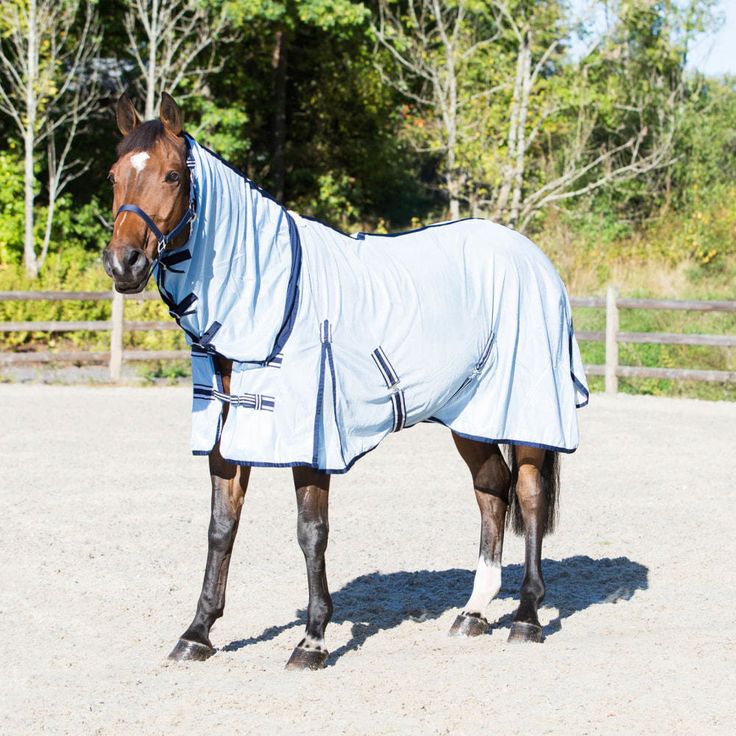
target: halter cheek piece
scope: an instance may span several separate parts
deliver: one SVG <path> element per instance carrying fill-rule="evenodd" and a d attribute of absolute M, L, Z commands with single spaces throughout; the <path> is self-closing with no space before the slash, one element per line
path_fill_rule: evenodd
<path fill-rule="evenodd" d="M 193 173 L 195 165 L 194 158 L 188 149 L 186 162 L 190 175 L 189 198 L 187 210 L 173 229 L 166 234 L 162 233 L 153 220 L 147 213 L 135 204 L 122 204 L 115 215 L 115 221 L 124 212 L 132 212 L 141 218 L 157 240 L 157 250 L 152 260 L 147 279 L 149 278 L 156 263 L 160 259 L 161 255 L 174 239 L 182 233 L 186 227 L 196 219 L 196 201 L 194 189 Z"/>

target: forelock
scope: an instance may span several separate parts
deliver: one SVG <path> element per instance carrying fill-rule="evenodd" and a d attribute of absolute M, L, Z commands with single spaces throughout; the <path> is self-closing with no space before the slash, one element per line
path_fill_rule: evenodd
<path fill-rule="evenodd" d="M 157 142 L 164 140 L 166 137 L 166 133 L 163 123 L 159 120 L 152 120 L 143 123 L 132 129 L 119 143 L 117 147 L 117 152 L 118 158 L 135 151 L 151 151 Z"/>

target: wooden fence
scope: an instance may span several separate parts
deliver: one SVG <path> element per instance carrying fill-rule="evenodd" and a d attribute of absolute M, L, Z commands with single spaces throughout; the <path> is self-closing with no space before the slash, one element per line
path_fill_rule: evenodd
<path fill-rule="evenodd" d="M 622 343 L 646 343 L 692 345 L 720 347 L 736 347 L 736 335 L 685 334 L 649 332 L 620 332 L 619 327 L 619 313 L 621 309 L 649 309 L 736 313 L 736 301 L 690 301 L 620 298 L 615 287 L 608 287 L 606 297 L 572 297 L 572 307 L 606 309 L 605 331 L 576 331 L 579 340 L 605 342 L 605 365 L 585 365 L 587 375 L 604 376 L 606 393 L 617 393 L 619 377 L 649 378 L 722 382 L 736 382 L 736 371 L 727 371 L 631 366 L 619 365 L 618 345 Z M 101 321 L 0 322 L 0 332 L 45 332 L 110 331 L 110 351 L 36 352 L 0 352 L 0 364 L 55 362 L 108 362 L 111 380 L 120 380 L 123 361 L 186 359 L 190 353 L 184 350 L 123 350 L 124 331 L 168 330 L 178 328 L 174 321 L 129 321 L 124 318 L 125 300 L 159 300 L 158 293 L 150 292 L 125 297 L 113 292 L 38 292 L 0 291 L 0 301 L 55 301 L 72 300 L 91 301 L 112 300 L 111 320 Z"/>
<path fill-rule="evenodd" d="M 0 291 L 0 301 L 111 301 L 111 319 L 95 321 L 40 321 L 0 322 L 0 332 L 49 332 L 110 331 L 110 351 L 34 352 L 0 352 L 0 365 L 6 364 L 64 362 L 85 363 L 108 363 L 112 382 L 120 380 L 123 361 L 135 361 L 188 359 L 189 350 L 123 350 L 124 331 L 173 330 L 179 329 L 174 320 L 156 321 L 130 321 L 124 319 L 124 305 L 126 300 L 161 300 L 157 292 L 148 292 L 124 297 L 116 292 L 63 292 L 43 291 L 33 292 L 11 291 Z"/>

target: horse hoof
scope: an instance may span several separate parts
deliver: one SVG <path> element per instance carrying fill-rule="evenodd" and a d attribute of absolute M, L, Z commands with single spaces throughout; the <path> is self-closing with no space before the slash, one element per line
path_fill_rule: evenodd
<path fill-rule="evenodd" d="M 484 635 L 488 629 L 489 623 L 483 616 L 474 616 L 461 613 L 456 618 L 449 632 L 449 636 L 457 636 L 474 637 Z"/>
<path fill-rule="evenodd" d="M 514 622 L 511 627 L 508 639 L 509 642 L 523 642 L 542 643 L 543 639 L 542 634 L 542 628 L 540 625 L 524 622 Z"/>
<path fill-rule="evenodd" d="M 168 656 L 168 660 L 181 661 L 204 661 L 211 657 L 215 652 L 215 648 L 202 643 L 184 639 L 180 639 Z"/>
<path fill-rule="evenodd" d="M 326 660 L 328 656 L 328 652 L 324 650 L 306 649 L 297 645 L 287 663 L 284 669 L 294 671 L 317 670 L 324 669 Z"/>

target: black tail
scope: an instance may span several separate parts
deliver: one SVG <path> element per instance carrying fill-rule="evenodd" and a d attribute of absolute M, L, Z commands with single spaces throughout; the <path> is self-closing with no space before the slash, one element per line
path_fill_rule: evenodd
<path fill-rule="evenodd" d="M 547 511 L 543 529 L 543 535 L 554 532 L 558 520 L 559 496 L 559 453 L 551 451 L 546 451 L 542 469 L 542 480 L 547 503 Z M 518 498 L 516 494 L 516 487 L 518 476 L 518 465 L 513 446 L 508 446 L 509 463 L 511 470 L 511 481 L 506 519 L 506 525 L 519 535 L 524 535 L 525 528 Z"/>

